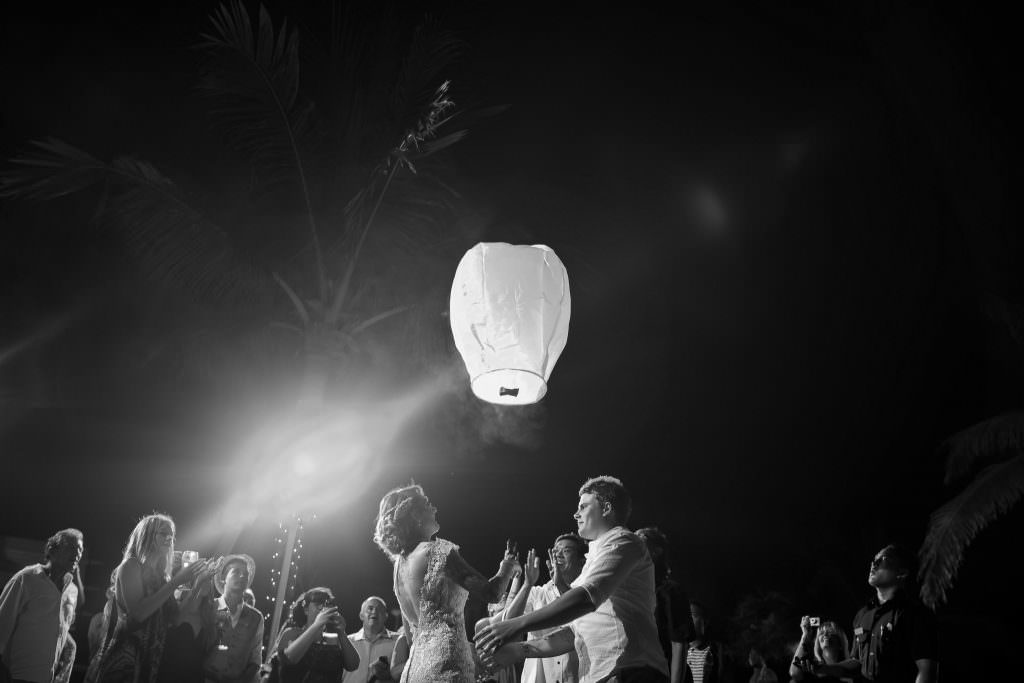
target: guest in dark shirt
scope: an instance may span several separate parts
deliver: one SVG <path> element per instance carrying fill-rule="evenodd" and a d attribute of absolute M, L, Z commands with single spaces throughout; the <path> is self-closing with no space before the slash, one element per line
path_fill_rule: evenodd
<path fill-rule="evenodd" d="M 191 586 L 176 591 L 178 609 L 171 619 L 165 635 L 164 650 L 156 683 L 203 683 L 205 679 L 203 667 L 205 658 L 210 650 L 215 646 L 217 636 L 214 617 L 213 596 L 213 577 L 218 568 L 215 560 L 198 575 Z"/>
<path fill-rule="evenodd" d="M 848 676 L 858 673 L 866 680 L 887 683 L 933 683 L 936 679 L 938 656 L 937 629 L 934 614 L 921 603 L 910 586 L 913 573 L 914 555 L 898 545 L 888 545 L 876 554 L 870 565 L 868 582 L 875 590 L 875 596 L 856 615 L 853 625 L 853 644 L 851 658 L 835 666 L 822 666 L 814 672 L 837 676 Z"/>
<path fill-rule="evenodd" d="M 287 627 L 282 631 L 275 648 L 282 683 L 336 683 L 341 677 L 343 671 L 353 671 L 359 666 L 359 655 L 345 634 L 345 622 L 336 605 L 333 592 L 324 586 L 307 590 L 293 604 Z"/>
<path fill-rule="evenodd" d="M 670 683 L 681 683 L 685 680 L 687 644 L 696 636 L 691 615 L 689 599 L 681 584 L 673 577 L 669 561 L 669 542 L 667 536 L 656 527 L 645 527 L 634 532 L 645 542 L 655 568 L 656 606 L 655 614 L 660 643 L 670 666 Z"/>

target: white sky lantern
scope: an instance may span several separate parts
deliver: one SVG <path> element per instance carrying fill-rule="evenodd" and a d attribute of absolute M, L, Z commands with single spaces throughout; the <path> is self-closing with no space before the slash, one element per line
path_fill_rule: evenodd
<path fill-rule="evenodd" d="M 467 252 L 458 265 L 451 292 L 450 317 L 455 343 L 465 362 L 475 395 L 488 402 L 507 405 L 519 405 L 537 402 L 546 394 L 548 381 L 555 364 L 566 344 L 570 314 L 570 294 L 566 270 L 554 251 L 543 245 L 526 246 L 503 243 L 479 243 Z"/>

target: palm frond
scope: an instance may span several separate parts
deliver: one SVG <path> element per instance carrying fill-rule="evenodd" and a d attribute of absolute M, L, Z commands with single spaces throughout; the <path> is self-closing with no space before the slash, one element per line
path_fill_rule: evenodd
<path fill-rule="evenodd" d="M 1002 325 L 1018 345 L 1024 346 L 1024 306 L 1019 305 L 989 291 L 985 296 L 983 302 L 983 307 L 987 315 L 994 321 Z"/>
<path fill-rule="evenodd" d="M 112 224 L 124 235 L 127 248 L 136 257 L 141 271 L 155 281 L 230 305 L 266 298 L 266 278 L 260 269 L 242 259 L 232 248 L 226 232 L 189 203 L 173 182 L 149 162 L 125 157 L 106 163 L 67 143 L 54 139 L 32 142 L 35 149 L 11 160 L 18 168 L 4 172 L 2 188 L 5 196 L 44 200 L 53 199 L 86 190 L 95 185 L 103 186 L 104 192 L 95 217 L 98 222 Z"/>
<path fill-rule="evenodd" d="M 142 272 L 160 284 L 192 293 L 199 299 L 218 303 L 224 306 L 255 305 L 264 303 L 271 298 L 269 280 L 265 271 L 236 252 L 226 232 L 185 200 L 174 184 L 148 163 L 130 159 L 118 159 L 113 164 L 122 179 L 135 178 L 123 191 L 111 194 L 104 212 L 104 220 L 115 224 L 125 235 L 127 247 L 136 259 Z"/>
<path fill-rule="evenodd" d="M 980 472 L 966 489 L 932 514 L 927 534 L 919 553 L 920 563 L 921 599 L 932 608 L 945 601 L 963 559 L 965 550 L 978 533 L 1018 502 L 1024 494 L 1024 456 L 1018 456 L 1008 461 L 991 465 Z"/>
<path fill-rule="evenodd" d="M 377 314 L 367 319 L 352 327 L 350 334 L 354 337 L 374 325 L 384 320 L 407 310 L 409 306 L 399 306 Z"/>
<path fill-rule="evenodd" d="M 945 482 L 949 484 L 968 474 L 980 465 L 1024 453 L 1024 412 L 1008 412 L 978 423 L 953 435 L 944 443 L 943 448 L 947 453 Z"/>
<path fill-rule="evenodd" d="M 432 17 L 426 16 L 415 29 L 399 74 L 392 91 L 391 104 L 396 115 L 396 121 L 403 127 L 407 127 L 415 121 L 424 107 L 428 105 L 433 95 L 439 75 L 456 60 L 464 48 L 464 44 L 454 32 L 446 29 Z"/>
<path fill-rule="evenodd" d="M 220 6 L 211 17 L 215 33 L 202 35 L 204 41 L 199 46 L 208 55 L 202 67 L 199 89 L 210 98 L 215 127 L 223 133 L 231 146 L 247 155 L 264 186 L 290 181 L 303 182 L 299 137 L 308 130 L 308 106 L 299 105 L 298 33 L 284 24 L 277 36 L 267 10 L 261 4 L 255 28 L 244 6 L 237 0 L 229 4 Z"/>
<path fill-rule="evenodd" d="M 303 325 L 308 327 L 310 323 L 310 317 L 306 307 L 303 303 L 301 299 L 294 290 L 276 271 L 272 276 L 288 297 L 292 304 Z"/>
<path fill-rule="evenodd" d="M 459 130 L 436 139 L 426 141 L 420 145 L 421 156 L 425 157 L 438 152 L 460 141 L 468 134 L 468 130 Z"/>
<path fill-rule="evenodd" d="M 42 201 L 55 199 L 85 190 L 106 180 L 115 171 L 108 164 L 69 144 L 53 137 L 28 143 L 33 148 L 9 160 L 13 167 L 0 172 L 0 197 L 25 199 Z"/>
<path fill-rule="evenodd" d="M 247 156 L 257 175 L 257 191 L 264 191 L 290 184 L 296 189 L 306 215 L 313 249 L 321 297 L 326 293 L 326 281 L 318 232 L 311 199 L 312 192 L 303 153 L 312 144 L 305 140 L 311 134 L 312 104 L 299 98 L 299 66 L 298 33 L 284 22 L 276 34 L 268 10 L 260 4 L 257 23 L 254 29 L 247 11 L 239 0 L 233 0 L 230 4 L 220 6 L 211 17 L 215 34 L 203 34 L 204 42 L 198 46 L 206 51 L 207 59 L 202 68 L 200 88 L 213 102 L 212 112 L 216 127 L 224 133 L 229 144 Z"/>

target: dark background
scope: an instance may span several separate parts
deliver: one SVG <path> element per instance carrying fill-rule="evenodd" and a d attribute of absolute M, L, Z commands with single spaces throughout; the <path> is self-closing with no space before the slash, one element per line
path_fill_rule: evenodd
<path fill-rule="evenodd" d="M 793 614 L 820 612 L 847 623 L 867 593 L 867 561 L 889 539 L 919 546 L 931 512 L 958 491 L 943 485 L 942 441 L 976 421 L 1017 406 L 1024 354 L 986 306 L 990 294 L 1019 301 L 1016 160 L 1008 141 L 1017 117 L 1009 10 L 811 3 L 785 10 L 765 1 L 675 7 L 674 16 L 644 7 L 536 7 L 490 3 L 404 6 L 395 16 L 400 27 L 428 9 L 466 40 L 465 52 L 450 74 L 453 100 L 469 105 L 509 104 L 451 151 L 461 193 L 483 218 L 475 240 L 549 244 L 567 265 L 574 299 L 569 341 L 541 405 L 515 412 L 474 408 L 465 396 L 426 408 L 395 433 L 374 475 L 337 483 L 345 504 L 306 525 L 299 583 L 333 585 L 352 626 L 363 595 L 390 595 L 390 566 L 369 539 L 377 502 L 386 489 L 414 477 L 432 495 L 443 530 L 481 571 L 492 572 L 507 536 L 540 549 L 572 525 L 577 487 L 589 475 L 620 476 L 636 497 L 632 527 L 657 524 L 671 536 L 676 575 L 724 624 L 743 597 L 777 591 L 791 598 Z M 133 277 L 113 236 L 90 229 L 87 208 L 70 200 L 45 206 L 5 201 L 0 209 L 1 339 L 10 351 L 0 359 L 1 535 L 41 539 L 69 524 L 83 529 L 89 551 L 90 610 L 102 605 L 101 589 L 136 518 L 152 510 L 165 510 L 178 521 L 179 549 L 194 543 L 240 473 L 229 455 L 260 416 L 238 392 L 203 390 L 142 370 L 126 383 L 116 368 L 137 361 L 130 343 L 145 315 L 102 303 L 110 286 Z M 163 9 L 23 6 L 3 24 L 3 152 L 10 158 L 28 141 L 52 134 L 104 158 L 127 153 L 153 160 L 169 171 L 216 168 L 223 160 L 186 95 L 196 76 L 194 44 L 214 3 L 190 2 Z M 982 534 L 970 549 L 943 619 L 952 637 L 991 658 L 1019 632 L 1018 570 L 1007 559 L 1022 531 L 1019 509 Z M 262 602 L 280 515 L 264 510 L 235 546 L 255 556 Z M 315 27 L 320 3 L 273 3 L 272 14 Z M 31 335 L 69 312 L 72 320 L 51 334 Z M 947 681 L 963 674 L 951 661 Z"/>

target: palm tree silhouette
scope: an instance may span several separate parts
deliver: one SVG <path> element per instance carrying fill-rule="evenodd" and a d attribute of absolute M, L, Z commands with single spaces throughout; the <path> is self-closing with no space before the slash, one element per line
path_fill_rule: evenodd
<path fill-rule="evenodd" d="M 466 130 L 451 130 L 456 119 L 466 121 L 467 112 L 456 110 L 441 74 L 460 52 L 460 41 L 431 18 L 424 18 L 408 36 L 382 18 L 374 35 L 351 10 L 332 10 L 327 41 L 310 40 L 305 51 L 322 75 L 300 81 L 299 31 L 285 21 L 277 28 L 262 4 L 253 18 L 239 0 L 233 0 L 213 11 L 210 30 L 196 47 L 204 57 L 198 89 L 208 107 L 213 127 L 245 164 L 249 178 L 246 190 L 226 200 L 188 191 L 151 161 L 124 156 L 105 162 L 65 141 L 49 138 L 33 142 L 0 177 L 0 196 L 44 201 L 95 191 L 98 222 L 115 226 L 140 270 L 160 285 L 189 294 L 204 305 L 216 307 L 220 321 L 211 336 L 256 321 L 249 329 L 263 335 L 269 329 L 290 332 L 304 369 L 298 403 L 314 413 L 323 404 L 330 376 L 365 349 L 367 333 L 384 321 L 404 315 L 406 328 L 391 338 L 422 345 L 424 337 L 422 310 L 439 311 L 441 304 L 423 301 L 424 281 L 447 246 L 458 195 L 444 180 L 433 155 L 462 139 Z"/>

